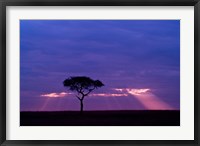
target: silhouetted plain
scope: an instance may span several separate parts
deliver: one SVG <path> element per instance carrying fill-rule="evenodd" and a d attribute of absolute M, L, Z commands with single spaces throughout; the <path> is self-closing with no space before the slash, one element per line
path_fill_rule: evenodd
<path fill-rule="evenodd" d="M 80 111 L 69 111 L 47 112 L 21 112 L 20 117 L 20 125 L 23 126 L 180 126 L 180 111 L 178 110 L 137 110 L 133 110 L 131 111 L 84 111 L 83 115 L 80 114 Z"/>

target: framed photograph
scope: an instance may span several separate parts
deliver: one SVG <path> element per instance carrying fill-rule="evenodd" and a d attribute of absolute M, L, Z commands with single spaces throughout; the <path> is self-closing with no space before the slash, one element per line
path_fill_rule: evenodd
<path fill-rule="evenodd" d="M 108 1 L 100 0 L 96 1 L 78 0 L 38 0 L 28 1 L 19 0 L 11 1 L 0 1 L 1 17 L 1 74 L 1 109 L 0 140 L 1 145 L 93 145 L 107 145 L 111 144 L 120 145 L 171 145 L 185 145 L 190 146 L 199 144 L 198 136 L 199 130 L 198 121 L 199 117 L 198 82 L 199 16 L 199 1 L 187 0 L 141 0 L 128 0 L 122 1 L 118 0 Z"/>

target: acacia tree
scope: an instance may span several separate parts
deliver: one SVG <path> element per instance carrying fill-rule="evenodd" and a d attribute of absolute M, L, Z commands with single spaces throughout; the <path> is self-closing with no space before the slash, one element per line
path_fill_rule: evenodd
<path fill-rule="evenodd" d="M 65 79 L 63 83 L 64 87 L 70 88 L 69 89 L 69 90 L 77 92 L 77 95 L 76 96 L 80 102 L 80 110 L 82 114 L 83 111 L 83 101 L 85 97 L 89 95 L 92 91 L 100 87 L 104 86 L 104 85 L 101 81 L 97 80 L 94 80 L 88 77 L 83 76 L 80 76 L 76 77 L 70 77 L 67 79 Z"/>

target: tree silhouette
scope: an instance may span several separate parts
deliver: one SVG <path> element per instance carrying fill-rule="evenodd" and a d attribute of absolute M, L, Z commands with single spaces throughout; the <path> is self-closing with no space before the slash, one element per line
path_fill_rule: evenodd
<path fill-rule="evenodd" d="M 104 85 L 101 81 L 97 80 L 94 80 L 88 77 L 82 76 L 78 76 L 76 77 L 69 77 L 69 78 L 64 80 L 63 85 L 68 88 L 72 91 L 76 91 L 78 94 L 75 96 L 79 99 L 80 103 L 80 110 L 82 114 L 83 111 L 83 101 L 85 97 L 89 95 L 92 91 L 100 87 L 104 86 Z"/>

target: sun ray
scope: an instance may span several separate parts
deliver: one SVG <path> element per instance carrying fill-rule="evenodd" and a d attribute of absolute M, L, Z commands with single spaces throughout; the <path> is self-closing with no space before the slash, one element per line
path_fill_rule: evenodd
<path fill-rule="evenodd" d="M 44 111 L 44 110 L 48 104 L 50 99 L 48 98 L 47 98 L 41 108 L 40 111 Z"/>
<path fill-rule="evenodd" d="M 146 109 L 151 110 L 170 110 L 174 108 L 172 107 L 168 104 L 163 101 L 158 97 L 152 93 L 151 94 L 151 90 L 147 88 L 143 89 L 123 88 L 125 89 L 114 89 L 117 91 L 121 92 L 125 94 L 126 93 L 128 93 L 136 98 Z"/>
<path fill-rule="evenodd" d="M 105 98 L 105 105 L 106 103 L 107 110 L 111 110 L 111 107 L 109 102 L 107 98 Z"/>
<path fill-rule="evenodd" d="M 169 110 L 174 109 L 171 106 L 164 102 L 156 96 L 154 94 L 150 93 L 143 93 L 145 94 L 134 95 L 135 98 L 143 105 L 144 105 L 145 108 L 151 110 Z"/>

